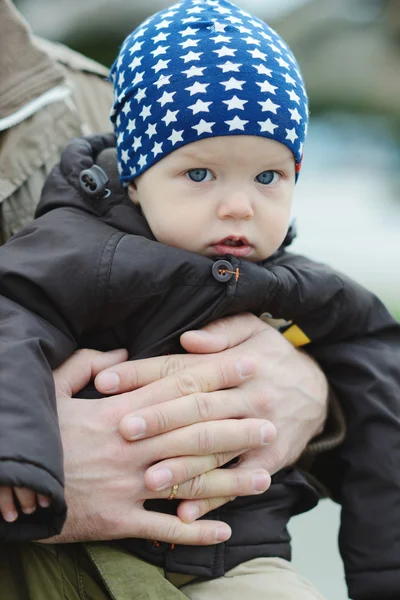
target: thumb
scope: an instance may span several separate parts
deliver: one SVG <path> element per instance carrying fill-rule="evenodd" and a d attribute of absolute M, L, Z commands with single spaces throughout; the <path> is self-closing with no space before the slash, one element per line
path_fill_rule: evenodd
<path fill-rule="evenodd" d="M 124 348 L 107 352 L 103 352 L 87 349 L 81 349 L 72 354 L 61 366 L 54 370 L 53 375 L 57 395 L 64 395 L 72 397 L 81 390 L 102 370 L 115 365 L 127 359 L 127 352 Z"/>
<path fill-rule="evenodd" d="M 181 336 L 180 341 L 181 345 L 187 352 L 199 354 L 208 353 L 216 353 L 239 345 L 267 326 L 253 314 L 245 313 L 238 315 L 217 320 L 207 325 L 199 330 L 194 330 L 186 332 Z"/>

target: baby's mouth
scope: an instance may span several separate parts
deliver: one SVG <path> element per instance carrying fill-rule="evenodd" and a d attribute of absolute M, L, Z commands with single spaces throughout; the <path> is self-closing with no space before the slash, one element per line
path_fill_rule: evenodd
<path fill-rule="evenodd" d="M 217 255 L 230 254 L 239 258 L 244 258 L 251 253 L 253 248 L 245 237 L 233 236 L 229 236 L 211 245 Z"/>

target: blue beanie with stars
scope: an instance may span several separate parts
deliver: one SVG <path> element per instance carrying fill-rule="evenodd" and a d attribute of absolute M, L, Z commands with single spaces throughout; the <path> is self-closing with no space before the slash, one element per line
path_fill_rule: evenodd
<path fill-rule="evenodd" d="M 285 144 L 294 154 L 297 177 L 301 164 L 308 120 L 308 106 L 306 93 L 298 65 L 291 51 L 276 32 L 263 22 L 226 0 L 183 0 L 151 16 L 126 38 L 111 69 L 115 100 L 111 113 L 117 139 L 118 165 L 122 182 L 129 182 L 168 154 L 182 146 L 204 138 L 229 135 L 254 135 L 266 137 Z"/>

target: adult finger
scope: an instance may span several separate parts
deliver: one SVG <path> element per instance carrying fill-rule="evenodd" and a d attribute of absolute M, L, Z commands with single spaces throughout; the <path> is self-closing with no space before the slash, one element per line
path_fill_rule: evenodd
<path fill-rule="evenodd" d="M 180 484 L 190 480 L 197 476 L 222 466 L 238 456 L 239 452 L 223 452 L 204 456 L 191 456 L 168 459 L 160 462 L 147 469 L 144 475 L 144 482 L 148 490 L 153 491 L 158 491 L 170 487 L 171 485 Z"/>
<path fill-rule="evenodd" d="M 180 339 L 181 344 L 187 352 L 198 354 L 220 352 L 229 348 L 235 347 L 250 338 L 251 336 L 268 327 L 263 321 L 251 314 L 247 313 L 238 315 L 217 320 L 207 325 L 201 329 L 185 332 Z"/>
<path fill-rule="evenodd" d="M 190 480 L 179 485 L 174 494 L 174 498 L 179 499 L 191 499 L 221 497 L 225 496 L 230 497 L 257 495 L 263 493 L 269 488 L 271 481 L 269 474 L 264 469 L 257 469 L 256 471 L 249 469 L 233 470 L 227 469 L 217 469 L 200 475 Z M 153 498 L 169 498 L 174 488 L 169 488 L 158 492 L 154 492 Z"/>
<path fill-rule="evenodd" d="M 207 498 L 198 500 L 183 500 L 178 504 L 177 513 L 178 517 L 185 523 L 190 523 L 198 519 L 208 513 L 226 504 L 231 501 L 235 500 L 236 496 L 228 496 L 226 497 Z"/>
<path fill-rule="evenodd" d="M 220 543 L 230 538 L 232 532 L 229 526 L 225 523 L 217 521 L 209 521 L 203 520 L 188 524 L 183 522 L 176 516 L 147 511 L 143 511 L 139 529 L 135 528 L 135 537 L 185 545 L 211 545 Z"/>
<path fill-rule="evenodd" d="M 199 423 L 183 428 L 140 441 L 143 453 L 147 456 L 153 456 L 153 464 L 170 457 L 199 455 L 208 455 L 216 453 L 242 451 L 253 448 L 257 448 L 263 445 L 269 444 L 275 433 L 275 428 L 268 420 L 251 418 L 238 420 L 228 419 L 221 421 L 210 421 L 206 423 Z"/>
<path fill-rule="evenodd" d="M 119 349 L 103 353 L 98 351 L 87 349 L 80 349 L 71 355 L 61 366 L 54 370 L 53 374 L 57 395 L 65 395 L 71 397 L 85 387 L 100 371 L 117 364 L 127 359 L 127 351 L 123 349 Z"/>
<path fill-rule="evenodd" d="M 141 409 L 158 404 L 157 408 L 146 411 L 146 416 L 151 422 L 151 434 L 146 429 L 148 425 L 146 419 L 139 415 L 126 414 L 121 420 L 119 428 L 121 436 L 128 440 L 134 440 L 172 430 L 180 425 L 175 424 L 179 422 L 184 425 L 193 422 L 193 417 L 187 414 L 185 403 L 188 396 L 196 398 L 200 412 L 203 405 L 205 411 L 205 394 L 216 390 L 232 388 L 253 376 L 256 371 L 256 361 L 252 358 L 225 357 L 219 361 L 214 361 L 195 366 L 164 378 L 135 391 L 134 403 Z M 168 401 L 173 400 L 167 410 L 161 409 L 159 403 Z M 180 410 L 184 410 L 186 421 L 179 416 Z M 131 396 L 127 393 L 126 398 Z"/>

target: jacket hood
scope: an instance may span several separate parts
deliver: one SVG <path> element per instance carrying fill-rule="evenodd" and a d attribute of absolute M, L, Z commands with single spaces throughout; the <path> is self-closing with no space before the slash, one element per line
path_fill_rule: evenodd
<path fill-rule="evenodd" d="M 143 236 L 149 239 L 155 239 L 141 211 L 129 200 L 125 188 L 120 184 L 117 167 L 115 144 L 115 136 L 112 132 L 74 139 L 70 142 L 61 155 L 60 163 L 52 170 L 43 188 L 41 198 L 36 211 L 35 218 L 40 217 L 52 210 L 63 207 L 77 208 L 97 217 L 106 223 L 110 223 L 124 233 Z M 107 177 L 104 193 L 97 197 L 91 197 L 86 191 L 80 180 L 81 172 L 92 168 L 96 165 L 101 168 Z"/>

